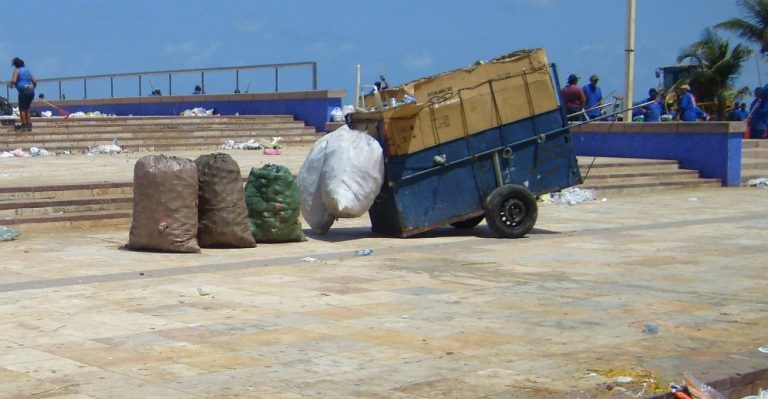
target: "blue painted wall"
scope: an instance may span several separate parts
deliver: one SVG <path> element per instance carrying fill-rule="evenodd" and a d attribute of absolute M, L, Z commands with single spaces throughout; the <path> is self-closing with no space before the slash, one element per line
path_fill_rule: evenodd
<path fill-rule="evenodd" d="M 699 170 L 703 178 L 719 178 L 724 186 L 740 186 L 743 127 L 736 124 L 717 122 L 692 123 L 626 124 L 612 132 L 607 123 L 586 124 L 572 130 L 576 152 L 580 156 L 595 156 L 678 160 L 682 168 Z"/>

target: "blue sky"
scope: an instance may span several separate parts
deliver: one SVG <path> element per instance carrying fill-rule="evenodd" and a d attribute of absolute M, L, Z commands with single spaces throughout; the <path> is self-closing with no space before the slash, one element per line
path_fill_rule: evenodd
<path fill-rule="evenodd" d="M 99 74 L 312 61 L 318 62 L 319 89 L 341 89 L 351 93 L 344 103 L 350 103 L 355 81 L 355 65 L 361 64 L 363 83 L 372 84 L 382 73 L 395 85 L 525 48 L 546 48 L 550 61 L 557 64 L 562 81 L 571 72 L 582 77 L 584 84 L 591 73 L 600 74 L 604 94 L 624 91 L 624 55 L 626 28 L 626 0 L 390 0 L 386 1 L 288 0 L 152 1 L 138 0 L 110 1 L 80 0 L 54 1 L 26 0 L 3 4 L 5 33 L 0 40 L 0 58 L 6 58 L 8 78 L 12 71 L 9 61 L 17 55 L 25 60 L 38 79 Z M 704 28 L 728 18 L 741 16 L 733 0 L 638 0 L 635 78 L 637 101 L 658 82 L 653 73 L 658 66 L 674 64 L 679 51 L 700 38 Z M 754 58 L 749 61 L 736 85 L 753 87 L 766 81 L 767 65 L 761 64 L 761 74 Z M 206 79 L 208 93 L 232 91 L 234 78 Z M 253 77 L 251 91 L 269 91 L 272 85 L 270 76 Z M 189 81 L 190 93 L 197 77 L 192 76 Z M 740 40 L 725 34 L 735 45 Z"/>

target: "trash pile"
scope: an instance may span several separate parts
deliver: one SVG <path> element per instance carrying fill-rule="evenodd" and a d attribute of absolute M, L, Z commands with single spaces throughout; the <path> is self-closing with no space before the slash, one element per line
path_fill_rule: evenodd
<path fill-rule="evenodd" d="M 262 149 L 265 147 L 260 143 L 255 140 L 256 139 L 251 139 L 246 142 L 237 142 L 231 139 L 228 139 L 218 147 L 221 149 L 228 150 L 236 149 L 247 150 L 257 150 Z"/>
<path fill-rule="evenodd" d="M 101 145 L 94 147 L 88 147 L 87 154 L 91 155 L 94 154 L 108 154 L 121 153 L 126 151 L 118 145 L 119 144 L 115 138 L 112 143 L 105 145 Z"/>
<path fill-rule="evenodd" d="M 298 173 L 298 182 L 301 199 L 301 214 L 316 233 L 325 234 L 337 218 L 354 218 L 363 215 L 371 206 L 379 193 L 384 177 L 384 168 L 383 151 L 379 143 L 365 132 L 350 129 L 345 125 L 316 141 Z"/>
<path fill-rule="evenodd" d="M 215 114 L 215 110 L 213 109 L 206 110 L 205 108 L 201 107 L 195 107 L 197 108 L 189 109 L 185 110 L 180 113 L 180 116 L 211 116 Z"/>
<path fill-rule="evenodd" d="M 116 115 L 112 114 L 104 114 L 99 111 L 87 112 L 77 111 L 79 112 L 75 112 L 68 114 L 68 117 L 73 118 L 80 118 L 101 117 L 113 117 Z M 48 116 L 52 116 L 52 114 Z"/>
<path fill-rule="evenodd" d="M 751 179 L 744 183 L 744 186 L 749 187 L 768 188 L 768 178 L 762 177 L 763 178 L 759 178 Z"/>

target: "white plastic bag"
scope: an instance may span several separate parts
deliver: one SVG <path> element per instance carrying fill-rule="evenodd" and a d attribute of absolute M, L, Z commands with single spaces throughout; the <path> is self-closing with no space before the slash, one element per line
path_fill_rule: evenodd
<path fill-rule="evenodd" d="M 334 122 L 344 122 L 344 114 L 341 108 L 339 107 L 334 107 L 331 112 L 331 120 Z"/>
<path fill-rule="evenodd" d="M 323 234 L 328 231 L 336 218 L 352 218 L 361 216 L 370 208 L 379 192 L 384 178 L 384 165 L 382 148 L 377 141 L 364 132 L 352 130 L 345 125 L 316 141 L 300 169 L 297 180 L 300 193 L 302 216 L 316 233 Z"/>
<path fill-rule="evenodd" d="M 323 168 L 321 185 L 323 202 L 331 214 L 340 218 L 353 218 L 361 216 L 370 208 L 379 192 L 384 178 L 384 168 L 383 151 L 379 143 L 365 132 L 353 130 L 344 125 L 335 131 L 329 134 L 325 152 L 325 161 Z"/>
<path fill-rule="evenodd" d="M 330 228 L 335 220 L 335 217 L 329 213 L 322 200 L 322 191 L 320 185 L 323 166 L 325 159 L 325 153 L 327 142 L 328 134 L 315 142 L 299 171 L 297 179 L 297 184 L 299 188 L 300 202 L 300 212 L 303 218 L 316 233 L 321 234 L 325 234 Z"/>

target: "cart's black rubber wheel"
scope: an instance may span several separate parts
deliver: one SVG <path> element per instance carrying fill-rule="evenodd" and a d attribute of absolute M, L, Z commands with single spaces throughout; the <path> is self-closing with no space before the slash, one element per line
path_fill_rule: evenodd
<path fill-rule="evenodd" d="M 485 216 L 481 215 L 472 218 L 452 223 L 450 223 L 451 226 L 458 229 L 469 229 L 473 228 L 479 224 L 483 220 Z"/>
<path fill-rule="evenodd" d="M 486 220 L 489 227 L 498 237 L 505 238 L 519 238 L 529 233 L 533 228 L 537 219 L 537 206 L 536 201 L 532 194 L 524 187 L 517 185 L 505 185 L 495 189 L 486 200 Z"/>

